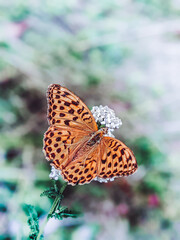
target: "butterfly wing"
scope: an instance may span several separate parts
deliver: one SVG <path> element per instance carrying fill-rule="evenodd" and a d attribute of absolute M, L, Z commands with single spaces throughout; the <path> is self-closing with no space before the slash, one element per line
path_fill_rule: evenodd
<path fill-rule="evenodd" d="M 96 131 L 98 129 L 94 118 L 92 114 L 86 105 L 73 93 L 67 89 L 57 84 L 53 84 L 49 86 L 47 93 L 48 107 L 48 118 L 50 126 L 46 132 L 44 136 L 44 145 L 43 149 L 46 157 L 51 163 L 55 168 L 60 170 L 64 169 L 72 158 L 73 153 L 75 148 L 81 148 L 89 138 L 92 132 Z"/>
<path fill-rule="evenodd" d="M 97 173 L 98 178 L 103 179 L 109 179 L 114 178 L 120 176 L 127 176 L 133 174 L 137 169 L 137 163 L 135 157 L 133 153 L 125 144 L 118 140 L 111 137 L 103 137 L 101 141 L 100 150 L 101 148 L 100 159 L 98 162 L 98 175 Z"/>
<path fill-rule="evenodd" d="M 75 129 L 69 129 L 65 127 L 50 126 L 44 135 L 44 148 L 43 146 L 44 153 L 47 159 L 47 160 L 51 162 L 51 165 L 55 165 L 53 166 L 61 171 L 63 167 L 65 167 L 69 160 L 72 153 L 75 148 L 79 147 L 84 144 L 84 143 L 89 137 L 87 134 L 87 132 Z"/>
<path fill-rule="evenodd" d="M 64 126 L 71 127 L 82 130 L 91 132 L 93 131 L 97 131 L 98 129 L 97 125 L 93 116 L 91 112 L 85 104 L 76 95 L 64 87 L 61 86 L 57 84 L 53 84 L 51 85 L 50 85 L 47 92 L 48 106 L 48 117 L 49 123 L 50 125 L 59 126 Z"/>
<path fill-rule="evenodd" d="M 97 161 L 99 157 L 100 151 L 99 153 L 100 149 L 99 148 L 95 146 L 89 152 L 85 153 L 79 157 L 78 158 L 76 161 L 72 161 L 66 168 L 61 171 L 61 174 L 65 181 L 69 181 L 67 182 L 72 185 L 80 184 L 80 185 L 89 183 L 90 182 L 97 176 Z"/>

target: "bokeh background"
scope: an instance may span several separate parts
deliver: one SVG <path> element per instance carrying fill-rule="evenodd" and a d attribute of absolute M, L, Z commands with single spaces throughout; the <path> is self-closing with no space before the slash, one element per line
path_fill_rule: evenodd
<path fill-rule="evenodd" d="M 66 219 L 62 221 L 51 220 L 46 227 L 45 239 L 78 240 L 84 239 L 111 240 L 175 240 L 180 239 L 180 123 L 180 76 L 180 2 L 176 0 L 107 0 L 99 1 L 71 0 L 63 1 L 53 0 L 35 1 L 13 0 L 6 1 L 0 0 L 0 131 L 0 239 L 6 240 L 17 239 L 27 239 L 29 228 L 27 224 L 27 218 L 22 208 L 23 203 L 31 204 L 35 206 L 41 221 L 51 206 L 51 202 L 46 198 L 40 198 L 40 193 L 51 184 L 49 177 L 50 168 L 42 152 L 42 142 L 43 134 L 48 127 L 46 115 L 47 108 L 46 93 L 49 84 L 57 83 L 67 87 L 74 92 L 87 104 L 90 109 L 95 105 L 106 105 L 115 110 L 117 116 L 121 118 L 123 123 L 122 127 L 115 132 L 116 138 L 122 140 L 134 151 L 139 167 L 138 172 L 129 178 L 120 178 L 107 184 L 95 182 L 82 186 L 70 187 L 66 189 L 63 204 L 83 212 L 83 217 L 76 219 Z"/>

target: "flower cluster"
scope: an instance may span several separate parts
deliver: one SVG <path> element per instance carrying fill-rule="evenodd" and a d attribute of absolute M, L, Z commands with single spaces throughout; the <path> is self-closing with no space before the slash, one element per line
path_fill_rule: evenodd
<path fill-rule="evenodd" d="M 115 130 L 113 129 L 119 128 L 122 124 L 122 120 L 115 116 L 115 112 L 107 106 L 103 107 L 101 104 L 98 108 L 98 106 L 94 106 L 91 111 L 97 123 L 100 123 L 100 125 L 103 125 L 108 128 L 108 131 L 107 136 L 113 137 L 115 136 L 111 133 Z"/>
<path fill-rule="evenodd" d="M 98 108 L 98 106 L 94 106 L 91 111 L 98 125 L 103 126 L 108 128 L 108 132 L 107 132 L 106 136 L 113 137 L 115 136 L 111 133 L 115 130 L 113 129 L 119 128 L 122 124 L 122 120 L 115 116 L 115 112 L 107 106 L 103 107 L 101 104 Z M 51 172 L 49 175 L 50 178 L 56 180 L 61 176 L 61 172 L 58 170 L 53 166 L 52 165 Z M 97 177 L 94 180 L 101 182 L 108 182 L 109 180 L 113 182 L 114 178 L 108 179 L 104 179 Z"/>
<path fill-rule="evenodd" d="M 61 171 L 57 169 L 53 166 L 51 167 L 51 171 L 49 175 L 49 178 L 56 180 L 58 180 L 58 179 L 61 175 Z"/>

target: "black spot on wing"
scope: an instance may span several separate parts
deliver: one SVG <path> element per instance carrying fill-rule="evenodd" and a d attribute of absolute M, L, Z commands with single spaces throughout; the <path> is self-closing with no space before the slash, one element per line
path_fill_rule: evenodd
<path fill-rule="evenodd" d="M 70 103 L 68 102 L 64 102 L 65 107 L 66 106 L 70 106 Z"/>
<path fill-rule="evenodd" d="M 82 114 L 82 118 L 85 116 L 83 115 L 89 114 L 89 112 L 86 112 Z"/>
<path fill-rule="evenodd" d="M 73 108 L 72 110 L 71 108 L 68 112 L 71 114 L 75 113 L 74 112 Z"/>
<path fill-rule="evenodd" d="M 72 101 L 72 104 L 76 106 L 80 105 L 79 104 L 79 101 Z"/>
<path fill-rule="evenodd" d="M 121 150 L 121 154 L 124 155 L 125 154 L 124 151 L 126 149 L 122 148 Z"/>
<path fill-rule="evenodd" d="M 70 120 L 66 120 L 64 121 L 65 125 L 69 126 L 69 124 Z"/>

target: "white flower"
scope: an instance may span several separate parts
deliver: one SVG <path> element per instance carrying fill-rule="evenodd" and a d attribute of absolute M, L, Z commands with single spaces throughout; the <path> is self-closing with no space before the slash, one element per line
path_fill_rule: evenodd
<path fill-rule="evenodd" d="M 122 124 L 122 120 L 115 116 L 115 112 L 107 106 L 103 107 L 101 104 L 98 108 L 98 106 L 94 106 L 91 111 L 94 117 L 96 122 L 98 122 L 102 125 L 106 125 L 104 126 L 108 128 L 108 134 L 107 132 L 106 136 L 114 137 L 115 136 L 111 133 L 115 130 L 113 129 L 119 128 Z"/>
<path fill-rule="evenodd" d="M 51 171 L 49 175 L 49 178 L 56 180 L 58 180 L 58 179 L 61 175 L 61 171 L 57 169 L 53 166 L 51 167 Z"/>

